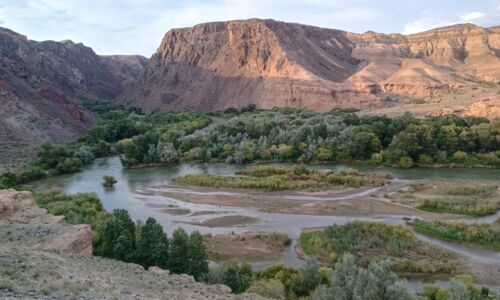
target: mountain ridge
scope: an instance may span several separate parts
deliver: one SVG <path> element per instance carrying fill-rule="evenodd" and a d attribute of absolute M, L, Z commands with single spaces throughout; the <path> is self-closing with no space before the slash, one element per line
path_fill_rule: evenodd
<path fill-rule="evenodd" d="M 7 154 L 1 158 L 9 161 L 10 154 L 18 152 L 20 148 L 26 149 L 44 140 L 59 141 L 76 137 L 94 121 L 95 117 L 80 105 L 82 101 L 112 99 L 124 90 L 125 86 L 137 77 L 147 60 L 139 56 L 126 58 L 117 56 L 111 57 L 97 55 L 90 47 L 70 41 L 57 42 L 53 41 L 34 41 L 9 29 L 0 27 L 0 149 Z"/>
<path fill-rule="evenodd" d="M 232 21 L 203 23 L 190 27 L 170 30 L 165 34 L 160 46 L 136 81 L 117 98 L 118 102 L 142 107 L 148 110 L 159 108 L 165 110 L 220 110 L 231 106 L 240 107 L 253 103 L 262 108 L 282 107 L 311 108 L 321 111 L 347 107 L 362 108 L 384 107 L 384 97 L 433 97 L 463 88 L 471 87 L 481 81 L 496 82 L 500 79 L 496 71 L 500 66 L 500 31 L 497 27 L 485 28 L 471 24 L 458 24 L 410 35 L 367 32 L 362 34 L 274 20 L 249 19 Z"/>

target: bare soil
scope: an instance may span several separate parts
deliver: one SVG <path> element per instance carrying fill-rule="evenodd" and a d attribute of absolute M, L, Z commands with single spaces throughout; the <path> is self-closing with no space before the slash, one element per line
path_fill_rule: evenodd
<path fill-rule="evenodd" d="M 222 261 L 230 259 L 236 259 L 240 261 L 258 262 L 274 260 L 280 256 L 289 242 L 288 236 L 284 234 L 272 233 L 260 233 L 255 233 L 232 234 L 216 235 L 208 235 L 204 236 L 204 243 L 207 248 L 209 254 L 209 258 L 216 261 Z"/>
<path fill-rule="evenodd" d="M 230 206 L 235 207 L 255 208 L 265 212 L 313 215 L 354 216 L 393 215 L 410 215 L 430 219 L 453 219 L 458 218 L 458 216 L 447 214 L 440 214 L 422 211 L 404 203 L 400 203 L 384 198 L 384 195 L 395 192 L 408 185 L 408 182 L 394 182 L 381 188 L 372 194 L 361 196 L 356 196 L 360 189 L 352 189 L 334 190 L 318 192 L 262 192 L 256 191 L 191 187 L 189 188 L 201 194 L 191 194 L 179 192 L 162 192 L 162 196 L 170 196 L 180 200 L 192 203 Z M 334 197 L 340 195 L 345 196 L 350 193 L 353 195 L 352 199 L 340 200 L 291 200 L 284 197 L 285 195 L 298 196 L 309 196 Z M 213 192 L 215 191 L 231 192 L 231 194 L 216 195 L 202 192 Z"/>

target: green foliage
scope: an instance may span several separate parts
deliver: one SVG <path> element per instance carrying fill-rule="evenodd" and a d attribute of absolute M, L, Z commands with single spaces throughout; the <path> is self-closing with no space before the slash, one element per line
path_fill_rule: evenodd
<path fill-rule="evenodd" d="M 187 255 L 188 261 L 188 269 L 187 273 L 193 275 L 195 279 L 199 279 L 202 275 L 207 273 L 209 271 L 207 259 L 208 257 L 205 247 L 203 243 L 203 236 L 197 231 L 195 231 L 190 234 L 188 246 L 188 251 Z"/>
<path fill-rule="evenodd" d="M 446 255 L 429 247 L 417 239 L 411 231 L 406 226 L 371 222 L 360 222 L 356 221 L 342 225 L 332 225 L 321 231 L 315 231 L 303 232 L 300 237 L 300 245 L 306 254 L 317 259 L 324 264 L 332 265 L 346 253 L 351 253 L 360 258 L 360 262 L 365 265 L 385 259 L 391 259 L 393 271 L 404 273 L 427 274 L 449 274 L 455 272 L 455 267 L 451 264 L 441 261 L 440 257 L 446 258 Z"/>
<path fill-rule="evenodd" d="M 441 239 L 455 241 L 464 242 L 496 250 L 500 250 L 500 230 L 496 225 L 482 224 L 469 224 L 461 222 L 445 222 L 421 220 L 417 220 L 407 223 L 410 225 L 418 232 L 427 235 Z"/>
<path fill-rule="evenodd" d="M 147 268 L 151 266 L 157 266 L 168 269 L 174 273 L 184 273 L 192 275 L 197 279 L 208 272 L 207 254 L 201 234 L 195 230 L 189 235 L 181 228 L 175 230 L 172 239 L 168 239 L 161 225 L 153 218 L 148 218 L 144 224 L 140 222 L 134 223 L 126 210 L 117 209 L 110 213 L 105 212 L 99 199 L 95 194 L 83 193 L 72 195 L 67 195 L 59 191 L 52 191 L 35 193 L 35 200 L 40 207 L 45 208 L 52 214 L 64 216 L 66 221 L 71 224 L 91 224 L 93 231 L 93 242 L 94 254 L 106 257 L 139 264 Z"/>
<path fill-rule="evenodd" d="M 296 166 L 287 168 L 283 167 L 275 167 L 260 166 L 256 167 L 250 167 L 238 173 L 246 176 L 244 177 L 236 176 L 236 177 L 199 174 L 194 174 L 188 175 L 174 179 L 177 184 L 213 187 L 241 188 L 250 189 L 263 189 L 271 191 L 298 189 L 315 189 L 326 188 L 333 185 L 343 185 L 351 187 L 370 186 L 379 186 L 392 177 L 389 175 L 382 175 L 374 173 L 362 173 L 351 169 L 339 172 L 331 172 L 309 171 L 303 166 Z"/>
<path fill-rule="evenodd" d="M 254 282 L 246 291 L 248 293 L 252 293 L 257 294 L 264 297 L 272 299 L 285 299 L 285 288 L 283 284 L 279 280 L 273 279 L 262 279 Z"/>
<path fill-rule="evenodd" d="M 304 293 L 304 290 L 301 284 L 303 280 L 303 275 L 300 269 L 290 267 L 286 267 L 284 264 L 280 263 L 257 273 L 256 276 L 259 279 L 275 279 L 280 281 L 284 285 L 285 289 L 285 294 L 287 299 L 292 299 Z"/>
<path fill-rule="evenodd" d="M 241 265 L 234 261 L 229 261 L 216 268 L 210 269 L 209 273 L 203 277 L 204 281 L 211 284 L 224 284 L 230 287 L 233 293 L 241 293 L 245 291 L 249 288 L 252 283 L 254 274 L 253 273 L 251 265 L 247 263 Z"/>
<path fill-rule="evenodd" d="M 57 215 L 61 215 L 65 217 L 65 221 L 71 224 L 96 224 L 99 217 L 103 212 L 103 208 L 99 198 L 98 198 L 96 194 L 90 193 L 81 193 L 73 195 L 68 195 L 56 190 L 40 192 L 35 194 L 35 200 L 38 205 L 39 206 L 47 209 L 50 214 Z"/>
<path fill-rule="evenodd" d="M 138 262 L 146 268 L 153 266 L 157 266 L 161 268 L 168 268 L 169 248 L 169 242 L 166 235 L 163 230 L 163 227 L 153 218 L 148 218 L 143 226 L 140 222 L 137 226 L 137 230 L 138 234 L 136 239 L 137 245 L 137 253 L 136 258 Z"/>
<path fill-rule="evenodd" d="M 467 215 L 474 216 L 485 216 L 495 214 L 498 208 L 498 204 L 486 202 L 479 199 L 446 199 L 439 198 L 437 199 L 425 199 L 418 204 L 417 208 L 422 210 L 443 213 L 447 213 Z"/>
<path fill-rule="evenodd" d="M 47 143 L 41 145 L 34 160 L 22 175 L 7 172 L 0 175 L 0 188 L 7 188 L 42 178 L 47 175 L 76 172 L 95 158 L 113 154 L 122 154 L 122 162 L 128 167 L 140 164 L 175 164 L 182 160 L 193 161 L 225 161 L 229 163 L 240 163 L 262 160 L 308 162 L 312 161 L 371 160 L 378 164 L 390 164 L 405 168 L 412 166 L 414 161 L 427 166 L 435 162 L 442 164 L 458 164 L 466 166 L 500 166 L 500 122 L 477 118 L 463 118 L 448 116 L 418 119 L 408 115 L 392 119 L 384 116 L 356 116 L 352 110 L 334 110 L 328 113 L 315 113 L 307 110 L 287 109 L 258 110 L 252 105 L 243 108 L 241 114 L 236 110 L 229 110 L 225 113 L 179 112 L 155 112 L 144 114 L 136 108 L 125 108 L 104 102 L 85 104 L 103 118 L 94 124 L 78 142 L 58 145 Z M 194 134 L 196 130 L 207 127 L 217 117 L 227 118 L 223 122 Z"/>
<path fill-rule="evenodd" d="M 301 233 L 299 240 L 301 246 L 307 256 L 314 257 L 319 260 L 328 264 L 334 264 L 338 258 L 337 254 L 333 251 L 331 242 L 325 235 L 325 231 L 309 231 Z"/>
<path fill-rule="evenodd" d="M 402 156 L 399 160 L 398 165 L 402 168 L 411 168 L 413 165 L 413 161 L 410 157 L 406 156 Z"/>
<path fill-rule="evenodd" d="M 104 175 L 103 178 L 104 181 L 103 184 L 106 187 L 110 187 L 114 186 L 115 183 L 117 183 L 117 181 L 115 177 L 110 175 Z"/>
<path fill-rule="evenodd" d="M 398 281 L 397 277 L 390 269 L 390 265 L 387 261 L 383 261 L 371 264 L 366 268 L 359 267 L 356 262 L 355 257 L 349 254 L 345 254 L 343 259 L 336 263 L 330 281 L 329 285 L 323 285 L 317 288 L 311 298 L 315 300 L 351 300 L 364 299 L 381 300 L 394 299 L 403 300 L 416 299 L 416 297 L 403 282 Z"/>
<path fill-rule="evenodd" d="M 181 228 L 179 228 L 172 233 L 172 238 L 170 242 L 170 251 L 169 266 L 171 271 L 175 273 L 179 273 L 183 271 L 188 269 L 188 257 L 189 237 L 187 233 Z"/>

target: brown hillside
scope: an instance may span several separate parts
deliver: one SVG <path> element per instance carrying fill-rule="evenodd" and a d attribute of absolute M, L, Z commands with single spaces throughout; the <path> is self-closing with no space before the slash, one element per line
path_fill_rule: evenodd
<path fill-rule="evenodd" d="M 285 107 L 309 108 L 320 111 L 326 111 L 338 107 L 374 108 L 388 105 L 382 101 L 388 94 L 395 98 L 422 97 L 436 97 L 452 91 L 471 88 L 482 82 L 498 82 L 500 78 L 500 28 L 483 28 L 470 24 L 450 26 L 412 35 L 367 33 L 358 34 L 304 25 L 267 20 L 252 19 L 246 20 L 200 24 L 190 28 L 174 29 L 166 33 L 160 46 L 134 84 L 117 98 L 122 103 L 137 105 L 149 110 L 156 108 L 168 110 L 217 110 L 229 107 L 241 107 L 252 102 L 263 108 Z"/>

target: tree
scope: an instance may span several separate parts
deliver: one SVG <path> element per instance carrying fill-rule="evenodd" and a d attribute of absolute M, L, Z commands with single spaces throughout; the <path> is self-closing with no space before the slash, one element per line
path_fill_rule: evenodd
<path fill-rule="evenodd" d="M 105 222 L 96 228 L 96 233 L 101 239 L 100 246 L 94 249 L 96 254 L 106 257 L 120 259 L 124 260 L 130 257 L 121 251 L 126 248 L 128 253 L 135 253 L 135 223 L 131 220 L 127 211 L 123 209 L 115 209 L 112 215 L 104 221 Z M 120 246 L 116 246 L 117 241 L 120 237 Z"/>
<path fill-rule="evenodd" d="M 175 147 L 172 143 L 167 143 L 160 141 L 159 141 L 156 148 L 156 154 L 160 163 L 165 164 L 173 164 L 178 162 L 180 158 L 180 153 Z"/>
<path fill-rule="evenodd" d="M 450 285 L 449 289 L 450 291 L 450 295 L 449 299 L 452 300 L 469 300 L 469 292 L 467 288 L 463 282 L 459 280 L 455 279 L 452 279 Z"/>
<path fill-rule="evenodd" d="M 234 293 L 241 293 L 247 290 L 251 283 L 253 275 L 251 264 L 245 263 L 240 266 L 235 261 L 231 261 L 224 264 L 222 274 L 223 283 L 230 287 Z"/>
<path fill-rule="evenodd" d="M 299 284 L 301 291 L 300 291 L 302 295 L 308 295 L 312 291 L 318 286 L 320 281 L 319 272 L 320 268 L 316 260 L 308 259 L 305 264 L 301 271 L 302 271 L 301 281 Z"/>
<path fill-rule="evenodd" d="M 341 261 L 336 263 L 331 278 L 330 286 L 319 286 L 312 295 L 312 299 L 317 300 L 359 300 L 363 299 L 378 300 L 407 300 L 414 299 L 415 295 L 408 289 L 407 285 L 397 280 L 397 276 L 390 271 L 390 263 L 385 261 L 370 264 L 368 268 L 364 268 L 357 266 L 354 256 L 350 254 L 345 254 Z"/>
<path fill-rule="evenodd" d="M 378 138 L 374 133 L 365 131 L 356 132 L 347 146 L 348 151 L 352 158 L 361 159 L 365 159 L 370 158 L 372 154 L 381 151 L 381 144 Z"/>
<path fill-rule="evenodd" d="M 186 273 L 189 269 L 189 261 L 188 257 L 189 237 L 185 230 L 180 227 L 173 232 L 169 247 L 170 251 L 169 256 L 169 270 L 175 273 Z"/>
<path fill-rule="evenodd" d="M 353 299 L 354 290 L 357 277 L 358 269 L 355 261 L 355 257 L 350 254 L 345 254 L 342 260 L 336 263 L 332 274 L 331 281 L 331 294 L 333 297 L 333 299 L 344 300 L 348 300 Z"/>
<path fill-rule="evenodd" d="M 134 262 L 135 258 L 134 245 L 134 239 L 128 231 L 122 231 L 118 236 L 118 237 L 114 242 L 113 250 L 113 254 L 112 258 L 120 260 L 127 262 Z"/>
<path fill-rule="evenodd" d="M 197 231 L 195 231 L 190 234 L 189 240 L 188 251 L 189 267 L 188 274 L 193 275 L 195 279 L 199 279 L 200 277 L 208 272 L 208 264 L 207 260 L 208 256 L 206 252 L 206 249 L 203 243 L 203 236 Z"/>
<path fill-rule="evenodd" d="M 85 145 L 81 145 L 78 150 L 75 151 L 75 156 L 81 160 L 83 164 L 87 164 L 91 163 L 94 159 L 95 158 L 92 147 Z"/>
<path fill-rule="evenodd" d="M 158 266 L 162 268 L 167 268 L 168 258 L 168 240 L 163 230 L 163 227 L 153 218 L 148 218 L 143 226 L 140 227 L 139 234 L 137 241 L 137 257 L 140 264 L 146 268 L 153 266 Z"/>
<path fill-rule="evenodd" d="M 70 157 L 72 158 L 66 158 L 59 162 L 56 166 L 56 170 L 61 173 L 73 173 L 79 171 L 83 165 L 81 160 L 80 159 L 75 157 Z"/>

